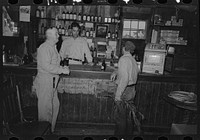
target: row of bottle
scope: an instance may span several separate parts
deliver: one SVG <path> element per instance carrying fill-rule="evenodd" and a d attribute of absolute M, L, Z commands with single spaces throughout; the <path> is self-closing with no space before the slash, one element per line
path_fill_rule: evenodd
<path fill-rule="evenodd" d="M 77 14 L 78 13 L 67 12 L 63 11 L 62 13 L 63 14 L 58 17 L 57 15 L 55 20 L 58 20 L 58 18 L 60 19 L 73 20 L 84 21 L 95 22 L 99 22 L 114 23 L 118 23 L 119 21 L 120 20 L 116 17 L 105 17 L 103 21 L 103 19 L 101 15 L 100 16 L 88 15 L 84 14 L 82 17 L 81 13 Z M 45 18 L 44 9 L 40 10 L 41 9 L 37 9 L 36 12 L 36 17 L 41 18 Z"/>
<path fill-rule="evenodd" d="M 92 29 L 94 28 L 86 29 L 83 27 L 81 27 L 81 31 L 80 36 L 90 38 L 88 37 L 93 38 L 91 37 L 95 38 L 96 37 L 95 30 Z M 63 27 L 60 25 L 57 27 L 59 35 L 67 36 L 71 36 L 72 34 L 72 32 L 70 27 L 69 25 L 68 29 L 64 28 L 64 25 Z M 118 37 L 118 33 L 117 31 L 115 32 L 108 31 L 106 37 L 106 38 L 111 39 L 111 38 L 113 39 L 117 39 Z M 46 28 L 43 22 L 41 25 L 41 29 L 40 27 L 38 32 L 39 34 L 40 35 L 45 35 L 45 29 L 46 31 L 47 27 Z"/>

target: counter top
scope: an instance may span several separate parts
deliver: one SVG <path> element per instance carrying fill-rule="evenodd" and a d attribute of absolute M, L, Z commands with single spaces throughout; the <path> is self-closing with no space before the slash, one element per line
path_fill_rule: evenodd
<path fill-rule="evenodd" d="M 105 71 L 101 71 L 101 66 L 97 65 L 96 66 L 84 65 L 76 65 L 74 64 L 69 66 L 70 70 L 70 77 L 88 78 L 97 79 L 109 79 L 111 74 L 114 70 L 114 67 L 107 66 L 106 70 Z M 163 74 L 155 74 L 139 72 L 139 80 L 143 80 L 156 81 L 175 82 L 186 83 L 196 83 L 198 78 L 196 75 L 192 74 L 182 75 L 184 74 L 176 74 L 166 73 L 166 72 Z M 11 64 L 3 64 L 3 68 L 8 71 L 8 70 L 13 71 L 16 73 L 29 74 L 36 75 L 37 71 L 36 63 L 32 63 L 34 64 L 21 65 Z M 63 77 L 67 76 L 68 78 L 68 75 L 62 75 L 64 74 L 60 75 Z"/>

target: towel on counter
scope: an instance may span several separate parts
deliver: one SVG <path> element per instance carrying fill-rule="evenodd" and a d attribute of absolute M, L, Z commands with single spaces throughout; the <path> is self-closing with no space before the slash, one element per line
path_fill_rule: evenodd
<path fill-rule="evenodd" d="M 168 96 L 179 101 L 186 103 L 196 103 L 197 101 L 197 95 L 196 94 L 192 92 L 178 91 L 172 91 Z"/>

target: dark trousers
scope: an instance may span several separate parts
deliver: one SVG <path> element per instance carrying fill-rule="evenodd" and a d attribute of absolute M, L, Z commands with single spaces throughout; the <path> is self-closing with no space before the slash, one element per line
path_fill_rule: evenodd
<path fill-rule="evenodd" d="M 134 99 L 135 95 L 135 86 L 131 87 L 126 87 L 125 91 L 124 92 L 121 97 L 122 101 L 116 101 L 115 104 L 114 115 L 114 119 L 116 124 L 115 131 L 115 135 L 133 135 L 134 127 L 134 121 L 133 121 L 131 116 L 130 118 L 129 109 L 125 106 L 127 105 L 123 102 L 126 101 L 132 101 Z"/>

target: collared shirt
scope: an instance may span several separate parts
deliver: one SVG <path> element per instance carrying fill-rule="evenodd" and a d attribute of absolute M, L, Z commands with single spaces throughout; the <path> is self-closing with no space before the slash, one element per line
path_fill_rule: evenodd
<path fill-rule="evenodd" d="M 128 54 L 124 54 L 119 60 L 118 64 L 117 77 L 116 84 L 118 85 L 116 93 L 117 98 L 118 96 L 119 98 L 124 91 L 127 85 L 129 85 L 136 84 L 139 71 L 139 69 L 137 65 L 137 63 L 133 56 L 129 53 Z"/>
<path fill-rule="evenodd" d="M 56 48 L 55 42 L 54 44 L 52 41 L 47 40 L 42 44 L 41 44 L 37 51 L 37 65 L 38 73 L 41 74 L 43 73 L 48 74 L 54 75 L 57 74 L 61 74 L 62 70 L 62 68 L 60 66 L 60 56 Z"/>
<path fill-rule="evenodd" d="M 69 58 L 79 59 L 80 60 L 84 61 L 84 52 L 86 56 L 88 62 L 92 62 L 92 58 L 86 39 L 82 38 L 83 37 L 79 37 L 75 38 L 71 37 L 63 41 L 61 48 L 59 54 L 60 52 L 61 57 L 64 58 L 67 54 Z M 70 59 L 69 64 L 82 64 L 82 62 L 80 62 L 71 60 Z"/>

